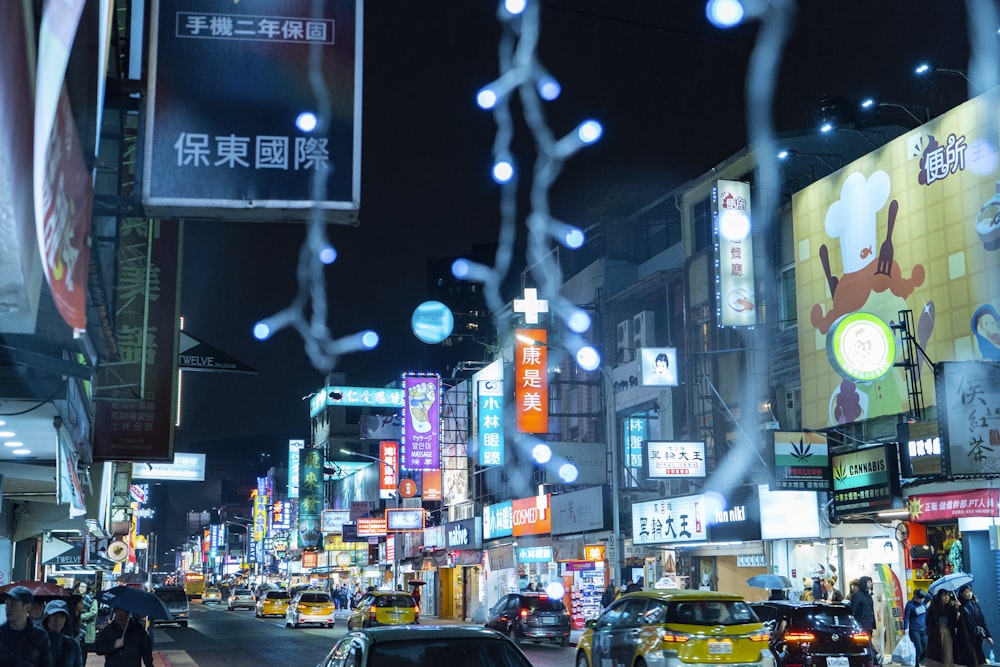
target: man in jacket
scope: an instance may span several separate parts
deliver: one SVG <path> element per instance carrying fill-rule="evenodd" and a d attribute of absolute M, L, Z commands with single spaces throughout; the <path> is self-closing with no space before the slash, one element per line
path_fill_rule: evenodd
<path fill-rule="evenodd" d="M 858 581 L 858 590 L 851 595 L 850 602 L 851 613 L 869 636 L 873 636 L 876 623 L 874 609 L 874 603 L 871 592 L 872 579 L 867 576 L 862 576 Z"/>
<path fill-rule="evenodd" d="M 131 617 L 131 613 L 127 610 L 115 608 L 112 612 L 111 622 L 97 633 L 95 644 L 95 653 L 106 656 L 105 667 L 153 667 L 152 641 L 142 625 Z"/>
<path fill-rule="evenodd" d="M 67 626 L 70 622 L 70 614 L 68 605 L 62 600 L 52 600 L 46 604 L 42 627 L 48 634 L 54 667 L 82 667 L 83 663 L 79 644 L 74 636 L 66 632 Z"/>
<path fill-rule="evenodd" d="M 49 638 L 46 632 L 29 621 L 28 609 L 34 600 L 32 592 L 24 586 L 15 586 L 5 593 L 5 601 L 6 621 L 0 627 L 0 667 L 53 667 Z"/>
<path fill-rule="evenodd" d="M 87 582 L 79 582 L 77 592 L 82 598 L 82 612 L 80 616 L 81 628 L 81 632 L 80 641 L 84 662 L 86 662 L 86 655 L 93 650 L 93 644 L 96 638 L 96 626 L 99 607 L 98 601 L 90 590 Z"/>
<path fill-rule="evenodd" d="M 928 637 L 926 624 L 927 600 L 926 595 L 922 589 L 915 589 L 912 598 L 905 606 L 903 616 L 904 632 L 906 632 L 913 643 L 915 648 L 915 666 L 919 667 L 922 660 L 926 657 Z"/>

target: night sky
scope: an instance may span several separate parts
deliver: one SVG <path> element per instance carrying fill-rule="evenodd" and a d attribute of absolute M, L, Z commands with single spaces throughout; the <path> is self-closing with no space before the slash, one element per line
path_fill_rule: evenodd
<path fill-rule="evenodd" d="M 424 347 L 409 331 L 410 313 L 426 296 L 427 258 L 467 254 L 473 245 L 497 240 L 499 188 L 488 178 L 495 127 L 491 116 L 474 105 L 477 90 L 497 77 L 497 26 L 494 3 L 447 0 L 434 3 L 367 3 L 366 11 L 361 213 L 359 228 L 330 227 L 330 237 L 340 256 L 327 270 L 331 330 L 336 337 L 372 327 L 383 341 L 377 350 L 344 358 L 336 370 L 348 371 L 350 384 L 380 387 L 408 370 L 442 370 L 422 367 Z M 712 167 L 746 145 L 743 97 L 745 71 L 759 24 L 723 31 L 708 24 L 701 1 L 558 0 L 543 3 L 539 58 L 562 84 L 562 96 L 545 108 L 554 133 L 564 135 L 584 119 L 597 118 L 605 128 L 601 141 L 571 159 L 553 191 L 553 215 L 584 227 L 612 202 L 635 209 Z M 184 422 L 177 435 L 178 451 L 197 451 L 211 441 L 247 441 L 247 447 L 224 446 L 219 457 L 251 461 L 271 442 L 281 452 L 288 437 L 305 437 L 308 427 L 307 402 L 299 399 L 322 386 L 323 375 L 309 365 L 299 336 L 289 329 L 262 343 L 252 339 L 252 324 L 289 304 L 295 292 L 295 261 L 306 230 L 302 224 L 187 222 L 185 232 L 182 308 L 187 331 L 258 369 L 258 376 L 185 373 Z M 966 81 L 954 76 L 914 77 L 912 68 L 921 60 L 956 69 L 969 68 L 964 3 L 926 0 L 821 2 L 802 2 L 780 71 L 775 115 L 778 132 L 812 128 L 817 101 L 824 96 L 867 97 L 928 107 L 934 116 L 967 99 Z"/>

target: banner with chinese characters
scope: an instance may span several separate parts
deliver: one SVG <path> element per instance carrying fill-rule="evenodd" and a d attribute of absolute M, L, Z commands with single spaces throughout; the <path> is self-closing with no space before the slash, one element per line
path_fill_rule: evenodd
<path fill-rule="evenodd" d="M 793 432 L 773 431 L 774 445 L 774 482 L 772 486 L 775 490 L 830 490 L 832 486 L 828 440 L 822 433 L 797 431 Z"/>
<path fill-rule="evenodd" d="M 707 525 L 704 519 L 705 505 L 705 496 L 697 495 L 658 500 L 649 502 L 633 503 L 632 509 L 633 545 L 698 542 L 707 540 Z"/>
<path fill-rule="evenodd" d="M 548 422 L 547 332 L 545 329 L 517 329 L 515 333 L 515 406 L 517 431 L 521 433 L 547 433 L 549 429 Z"/>
<path fill-rule="evenodd" d="M 928 523 L 939 521 L 953 521 L 958 518 L 967 517 L 978 517 L 997 518 L 1000 505 L 1000 489 L 979 489 L 973 490 L 939 493 L 919 494 L 915 493 L 910 495 L 907 502 L 907 508 L 913 521 Z"/>
<path fill-rule="evenodd" d="M 298 532 L 298 543 L 300 548 L 307 551 L 319 549 L 321 545 L 321 514 L 323 507 L 323 456 L 320 448 L 306 447 L 300 450 Z"/>
<path fill-rule="evenodd" d="M 647 446 L 647 455 L 645 459 L 645 479 L 655 480 L 674 478 L 701 478 L 706 476 L 705 447 L 705 442 L 686 442 L 648 441 Z"/>
<path fill-rule="evenodd" d="M 624 432 L 624 465 L 630 472 L 626 478 L 626 486 L 637 487 L 643 465 L 643 444 L 648 438 L 648 420 L 643 417 L 631 417 L 622 421 Z"/>
<path fill-rule="evenodd" d="M 1000 458 L 994 454 L 1000 447 L 1000 364 L 996 361 L 969 361 L 965 362 L 946 362 L 939 365 L 941 372 L 936 375 L 936 395 L 940 407 L 941 435 L 951 475 L 1000 473 Z M 1000 318 L 997 318 L 995 339 L 1000 346 Z"/>
<path fill-rule="evenodd" d="M 484 466 L 504 465 L 504 424 L 503 417 L 504 409 L 502 380 L 485 380 L 478 382 L 478 404 L 479 465 Z"/>
<path fill-rule="evenodd" d="M 757 316 L 754 273 L 750 198 L 750 184 L 741 182 L 720 180 L 716 184 L 715 196 L 716 254 L 718 271 L 717 280 L 717 306 L 720 324 L 724 326 L 752 326 L 757 324 Z"/>
<path fill-rule="evenodd" d="M 399 443 L 392 441 L 382 441 L 380 444 L 379 482 L 380 498 L 387 499 L 394 497 L 399 480 L 398 472 L 399 464 Z"/>
<path fill-rule="evenodd" d="M 405 400 L 403 416 L 402 468 L 406 470 L 435 470 L 440 468 L 440 427 L 439 422 L 440 400 L 440 378 L 435 375 L 412 375 L 408 374 L 403 377 Z"/>

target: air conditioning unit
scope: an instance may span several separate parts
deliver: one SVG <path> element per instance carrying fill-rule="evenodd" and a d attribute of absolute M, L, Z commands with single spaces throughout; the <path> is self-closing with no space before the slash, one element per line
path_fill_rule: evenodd
<path fill-rule="evenodd" d="M 632 327 L 633 321 L 628 319 L 622 321 L 617 324 L 617 334 L 616 338 L 617 344 L 617 362 L 622 363 L 633 361 L 634 356 L 634 351 L 632 331 Z"/>
<path fill-rule="evenodd" d="M 643 347 L 651 347 L 655 346 L 655 336 L 654 311 L 643 311 L 633 316 L 632 323 L 633 349 L 637 349 Z"/>

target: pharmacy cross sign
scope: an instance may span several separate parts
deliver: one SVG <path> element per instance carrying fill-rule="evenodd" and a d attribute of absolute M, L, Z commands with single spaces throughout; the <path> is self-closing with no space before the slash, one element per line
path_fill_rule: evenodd
<path fill-rule="evenodd" d="M 544 299 L 537 299 L 537 290 L 534 288 L 525 288 L 524 293 L 524 299 L 513 299 L 513 311 L 524 314 L 526 324 L 535 324 L 539 323 L 539 313 L 548 313 L 548 301 Z"/>

